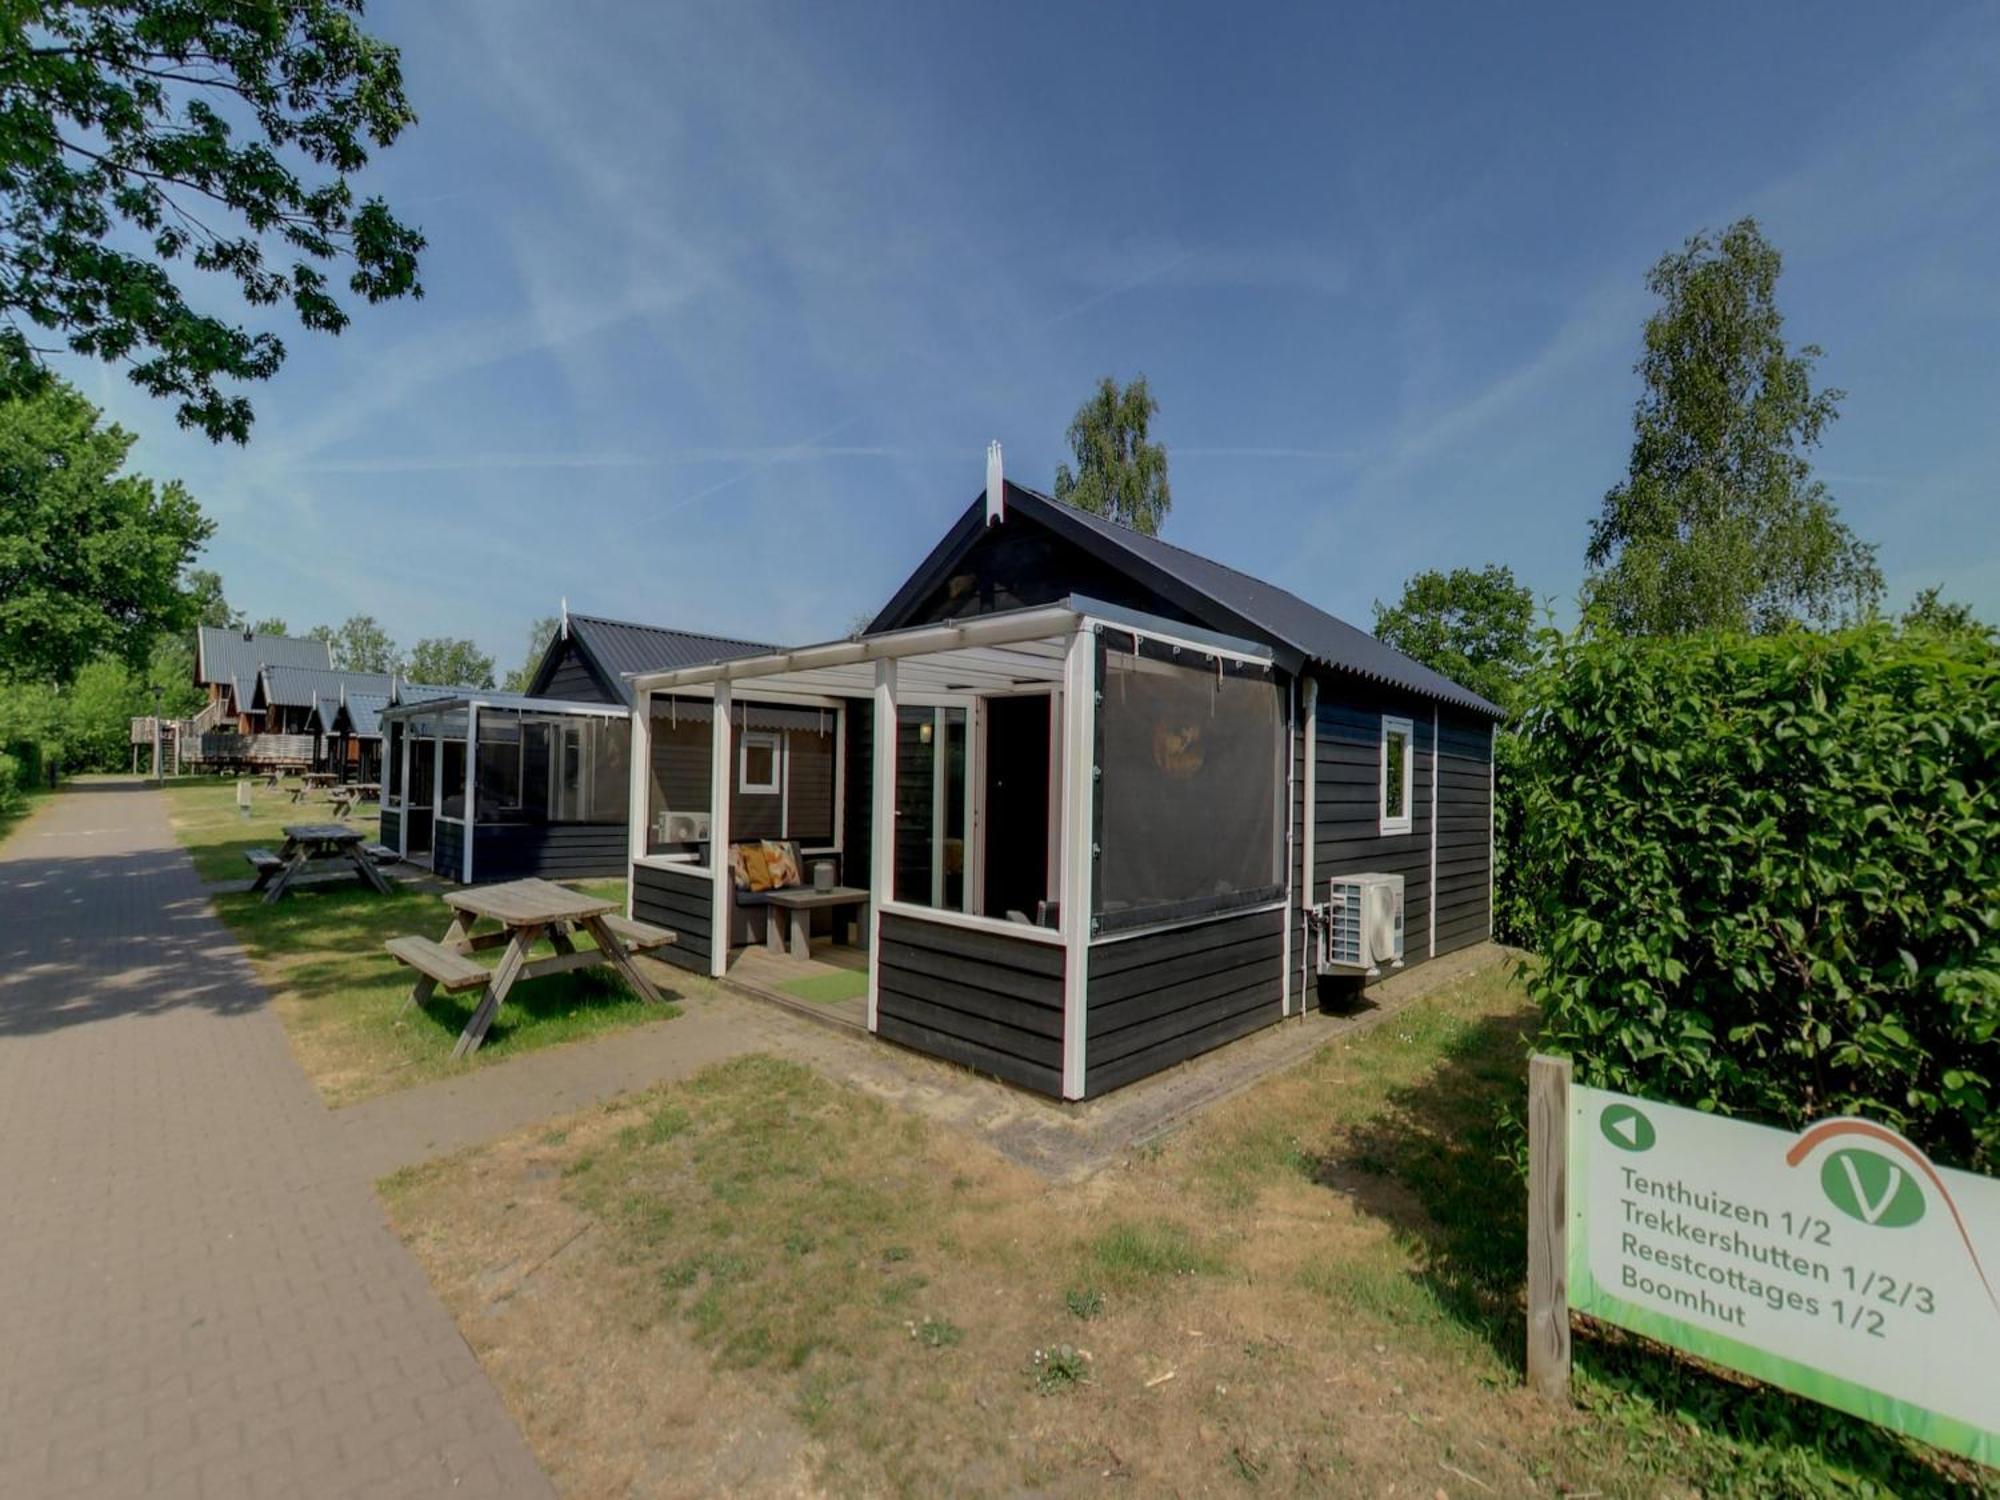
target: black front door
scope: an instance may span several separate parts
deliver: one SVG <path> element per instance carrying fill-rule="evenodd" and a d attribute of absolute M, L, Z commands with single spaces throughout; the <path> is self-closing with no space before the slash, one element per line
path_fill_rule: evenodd
<path fill-rule="evenodd" d="M 1015 911 L 1032 920 L 1047 891 L 1050 701 L 1047 695 L 990 698 L 986 701 L 985 810 L 985 915 L 1003 918 Z"/>

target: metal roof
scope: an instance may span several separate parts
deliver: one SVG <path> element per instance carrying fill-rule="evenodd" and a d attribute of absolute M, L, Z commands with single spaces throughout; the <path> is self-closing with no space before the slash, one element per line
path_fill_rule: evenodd
<path fill-rule="evenodd" d="M 702 633 L 573 613 L 567 616 L 570 635 L 626 707 L 632 706 L 634 697 L 629 675 L 674 669 L 772 652 L 776 646 Z M 550 656 L 545 653 L 543 668 L 548 668 Z"/>
<path fill-rule="evenodd" d="M 343 692 L 374 692 L 388 695 L 391 689 L 391 676 L 385 673 L 346 672 L 329 669 L 265 664 L 254 697 L 259 706 L 309 706 L 318 700 L 337 704 Z"/>
<path fill-rule="evenodd" d="M 232 678 L 254 680 L 260 668 L 267 664 L 328 670 L 332 667 L 328 643 L 310 638 L 295 638 L 223 627 L 203 626 L 198 627 L 196 681 L 203 685 L 229 682 Z"/>
<path fill-rule="evenodd" d="M 1006 482 L 1005 510 L 1023 515 L 1133 577 L 1213 628 L 1255 634 L 1317 663 L 1496 717 L 1505 716 L 1495 704 L 1373 637 L 1283 589 L 1175 545 L 1057 501 L 1047 495 Z M 983 493 L 871 625 L 871 631 L 900 622 L 900 612 L 915 605 L 981 531 L 986 499 Z"/>
<path fill-rule="evenodd" d="M 380 715 L 389 705 L 388 694 L 360 693 L 350 692 L 336 717 L 337 721 L 345 720 L 346 732 L 360 738 L 380 738 Z"/>

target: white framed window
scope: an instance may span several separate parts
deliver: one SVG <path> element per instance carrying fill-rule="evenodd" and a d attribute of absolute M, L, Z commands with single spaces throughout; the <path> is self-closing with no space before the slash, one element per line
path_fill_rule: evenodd
<path fill-rule="evenodd" d="M 1409 834 L 1412 830 L 1412 806 L 1414 763 L 1414 742 L 1412 720 L 1384 715 L 1381 727 L 1379 832 L 1383 835 Z"/>
<path fill-rule="evenodd" d="M 739 753 L 739 794 L 777 794 L 780 790 L 781 736 L 773 732 L 745 732 L 741 738 Z"/>

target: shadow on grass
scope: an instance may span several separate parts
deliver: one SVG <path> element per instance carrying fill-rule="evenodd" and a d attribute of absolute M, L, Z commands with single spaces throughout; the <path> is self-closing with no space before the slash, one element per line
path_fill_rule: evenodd
<path fill-rule="evenodd" d="M 283 965 L 283 984 L 307 1005 L 337 1005 L 345 1012 L 373 1011 L 383 1023 L 411 1022 L 418 1051 L 446 1053 L 469 1019 L 481 996 L 477 989 L 454 995 L 436 993 L 419 1007 L 402 1008 L 415 976 L 383 950 L 388 938 L 405 935 L 439 936 L 451 917 L 435 892 L 398 887 L 385 897 L 357 884 L 297 887 L 273 907 L 250 893 L 226 893 L 213 898 L 220 914 L 254 959 Z M 651 972 L 670 1008 L 662 1012 L 641 998 L 614 971 L 584 970 L 523 981 L 515 986 L 488 1031 L 482 1052 L 503 1052 L 511 1041 L 532 1035 L 595 1029 L 623 1020 L 672 1016 L 677 995 L 655 967 Z M 544 941 L 533 950 L 533 956 L 548 956 L 555 951 Z M 489 966 L 498 963 L 501 949 L 482 955 Z M 437 1033 L 435 1042 L 416 1041 L 426 1031 Z M 578 947 L 589 948 L 589 938 L 579 937 Z"/>
<path fill-rule="evenodd" d="M 1383 1108 L 1348 1134 L 1336 1151 L 1306 1164 L 1311 1175 L 1387 1223 L 1413 1262 L 1412 1277 L 1449 1319 L 1481 1338 L 1517 1373 L 1524 1366 L 1526 1223 L 1524 1106 L 1533 1013 L 1487 1018 L 1450 1040 L 1430 1073 L 1387 1094 Z M 1648 1341 L 1600 1328 L 1579 1332 L 1574 1344 L 1578 1401 L 1615 1423 L 1635 1450 L 1655 1450 L 1662 1470 L 1711 1493 L 1766 1496 L 1839 1494 L 2000 1495 L 2000 1478 L 1823 1406 L 1695 1363 Z"/>

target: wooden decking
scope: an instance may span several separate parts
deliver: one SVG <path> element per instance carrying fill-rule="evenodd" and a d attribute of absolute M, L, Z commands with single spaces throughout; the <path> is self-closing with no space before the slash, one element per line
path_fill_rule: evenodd
<path fill-rule="evenodd" d="M 866 1029 L 866 993 L 837 1000 L 811 999 L 783 988 L 801 981 L 832 980 L 847 974 L 866 975 L 867 950 L 816 937 L 811 944 L 811 958 L 801 960 L 788 953 L 773 953 L 760 944 L 733 949 L 725 982 L 736 988 L 822 1022 L 862 1031 Z"/>

